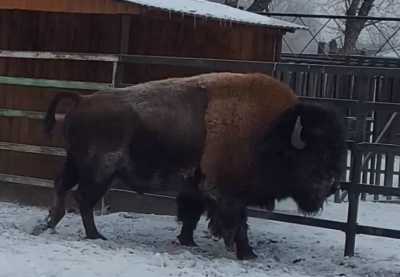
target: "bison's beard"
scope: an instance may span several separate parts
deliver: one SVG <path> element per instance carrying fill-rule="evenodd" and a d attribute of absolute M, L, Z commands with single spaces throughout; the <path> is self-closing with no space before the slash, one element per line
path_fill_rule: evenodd
<path fill-rule="evenodd" d="M 254 204 L 260 206 L 270 206 L 272 199 L 279 200 L 287 198 L 292 198 L 296 203 L 300 212 L 306 215 L 314 215 L 320 211 L 329 196 L 336 192 L 338 188 L 334 180 L 339 178 L 339 171 L 334 170 L 336 166 L 332 168 L 325 164 L 317 155 L 314 161 L 310 161 L 309 157 L 302 159 L 298 152 L 291 162 L 289 157 L 280 156 L 280 158 L 271 159 L 270 163 L 264 163 L 265 169 L 255 191 L 251 194 L 252 198 L 249 204 Z M 292 168 L 289 167 L 292 163 Z"/>
<path fill-rule="evenodd" d="M 337 191 L 338 187 L 335 180 L 338 180 L 340 176 L 340 169 L 341 157 L 327 155 L 325 154 L 330 152 L 325 149 L 319 149 L 315 151 L 309 150 L 298 154 L 296 158 L 297 164 L 296 168 L 292 169 L 289 175 L 290 179 L 285 186 L 287 189 L 286 193 L 298 204 L 299 211 L 307 215 L 313 215 L 321 211 L 322 208 L 328 197 Z"/>
<path fill-rule="evenodd" d="M 332 191 L 333 191 L 332 187 L 334 185 L 326 181 L 321 181 L 317 183 L 304 184 L 305 187 L 297 190 L 293 190 L 292 194 L 292 198 L 294 199 L 298 206 L 300 212 L 306 215 L 315 215 L 321 211 L 326 200 L 330 196 Z"/>

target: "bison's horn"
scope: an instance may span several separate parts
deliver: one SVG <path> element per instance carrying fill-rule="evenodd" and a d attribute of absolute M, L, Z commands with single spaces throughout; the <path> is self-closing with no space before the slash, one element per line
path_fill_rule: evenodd
<path fill-rule="evenodd" d="M 301 139 L 301 132 L 303 128 L 302 124 L 301 123 L 301 118 L 299 115 L 296 120 L 296 122 L 292 132 L 291 139 L 291 143 L 294 148 L 301 150 L 305 148 L 306 147 L 306 143 Z"/>

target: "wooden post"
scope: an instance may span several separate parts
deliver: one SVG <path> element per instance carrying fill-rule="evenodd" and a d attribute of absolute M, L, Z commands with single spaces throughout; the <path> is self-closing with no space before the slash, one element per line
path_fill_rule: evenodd
<path fill-rule="evenodd" d="M 367 184 L 368 176 L 368 172 L 370 171 L 369 162 L 371 162 L 367 160 L 365 155 L 362 155 L 362 163 L 365 164 L 361 169 L 362 175 L 361 179 L 361 183 L 365 184 L 366 182 Z M 366 194 L 367 193 L 363 192 L 361 194 L 361 200 L 364 201 L 366 200 Z"/>
<path fill-rule="evenodd" d="M 344 155 L 343 160 L 341 164 L 342 166 L 342 177 L 341 175 L 340 180 L 346 181 L 347 162 L 347 154 L 348 152 L 346 150 L 346 155 Z M 339 190 L 335 193 L 334 198 L 334 202 L 337 203 L 341 203 L 342 201 L 341 197 L 341 193 Z"/>
<path fill-rule="evenodd" d="M 370 175 L 368 181 L 369 184 L 375 184 L 375 177 L 377 173 L 377 169 L 376 165 L 377 165 L 376 161 L 377 157 L 377 154 L 373 153 L 370 159 L 371 166 L 370 169 Z"/>
<path fill-rule="evenodd" d="M 122 15 L 121 18 L 121 28 L 120 49 L 120 54 L 128 54 L 129 50 L 130 37 L 131 25 L 131 16 L 129 15 Z M 116 82 L 116 87 L 117 87 L 124 82 L 125 63 L 118 63 L 118 65 L 115 78 Z"/>
<path fill-rule="evenodd" d="M 394 161 L 395 155 L 392 153 L 387 153 L 386 156 L 385 169 L 385 173 L 384 186 L 387 187 L 392 187 L 393 185 L 393 179 Z M 386 198 L 387 200 L 391 200 L 392 198 L 393 197 L 388 195 Z"/>
<path fill-rule="evenodd" d="M 346 232 L 345 250 L 344 252 L 345 256 L 354 256 L 355 244 L 358 223 L 357 222 L 360 191 L 360 180 L 362 161 L 362 154 L 357 147 L 357 143 L 365 141 L 366 135 L 366 120 L 368 113 L 364 106 L 364 102 L 368 99 L 369 84 L 370 80 L 368 76 L 362 75 L 357 77 L 357 80 L 355 89 L 359 99 L 359 103 L 356 112 L 357 116 L 356 129 L 356 135 L 355 142 L 352 147 L 353 159 L 351 169 L 351 182 L 348 193 L 349 204 L 348 209 L 347 227 Z"/>
<path fill-rule="evenodd" d="M 374 185 L 379 186 L 380 186 L 381 168 L 381 164 L 383 156 L 381 153 L 377 153 L 379 154 L 376 154 L 376 164 L 374 180 Z M 374 201 L 378 201 L 380 197 L 379 194 L 374 194 Z"/>
<path fill-rule="evenodd" d="M 357 235 L 357 223 L 359 200 L 359 185 L 360 181 L 361 161 L 361 157 L 362 153 L 358 149 L 356 144 L 354 144 L 353 151 L 352 173 L 351 180 L 351 184 L 349 188 L 348 195 L 349 202 L 348 209 L 348 213 L 346 233 L 345 248 L 344 256 L 354 256 L 356 233 Z"/>

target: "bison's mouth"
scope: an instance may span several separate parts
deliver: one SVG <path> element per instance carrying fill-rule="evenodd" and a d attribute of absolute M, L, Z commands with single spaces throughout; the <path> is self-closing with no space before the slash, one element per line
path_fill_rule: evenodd
<path fill-rule="evenodd" d="M 322 202 L 317 204 L 311 205 L 301 205 L 300 203 L 296 203 L 298 204 L 299 212 L 300 213 L 306 216 L 314 216 L 318 215 L 321 210 L 323 209 L 323 205 L 324 201 Z"/>
<path fill-rule="evenodd" d="M 309 185 L 305 187 L 301 190 L 296 191 L 293 195 L 293 198 L 296 202 L 301 213 L 308 215 L 315 215 L 321 211 L 325 202 L 327 198 L 334 194 L 339 188 L 338 184 L 335 180 L 335 178 L 330 178 L 327 180 L 320 181 Z"/>

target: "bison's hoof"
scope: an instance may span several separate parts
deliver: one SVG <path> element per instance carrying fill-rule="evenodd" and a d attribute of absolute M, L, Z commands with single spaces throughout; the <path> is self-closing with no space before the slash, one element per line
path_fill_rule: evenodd
<path fill-rule="evenodd" d="M 177 237 L 181 245 L 191 247 L 198 247 L 198 245 L 194 242 L 193 238 L 188 238 L 184 236 L 180 235 Z"/>
<path fill-rule="evenodd" d="M 247 260 L 256 259 L 257 257 L 257 255 L 250 249 L 246 251 L 238 251 L 237 254 L 237 258 L 240 260 Z"/>
<path fill-rule="evenodd" d="M 33 228 L 30 233 L 32 235 L 37 236 L 41 234 L 46 230 L 48 229 L 47 224 L 40 224 L 42 225 L 38 225 Z"/>
<path fill-rule="evenodd" d="M 93 234 L 87 234 L 86 239 L 94 240 L 97 239 L 106 240 L 108 239 L 99 233 L 95 233 Z"/>
<path fill-rule="evenodd" d="M 37 223 L 30 232 L 31 235 L 37 236 L 41 234 L 46 231 L 49 227 L 47 221 L 48 221 L 47 218 L 44 220 L 39 220 Z"/>

